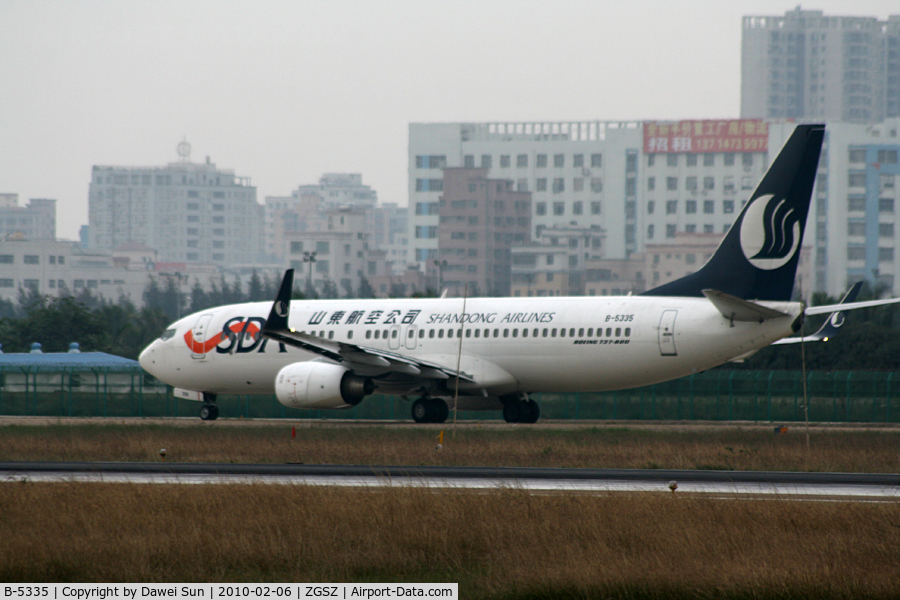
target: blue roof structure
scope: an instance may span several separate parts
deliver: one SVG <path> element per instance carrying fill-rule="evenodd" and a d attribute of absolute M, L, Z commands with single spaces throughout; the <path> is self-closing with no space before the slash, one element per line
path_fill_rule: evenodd
<path fill-rule="evenodd" d="M 33 353 L 18 353 L 0 354 L 0 372 L 22 371 L 33 372 L 58 372 L 89 371 L 98 370 L 128 372 L 141 371 L 140 365 L 137 361 L 101 352 L 93 352 Z"/>

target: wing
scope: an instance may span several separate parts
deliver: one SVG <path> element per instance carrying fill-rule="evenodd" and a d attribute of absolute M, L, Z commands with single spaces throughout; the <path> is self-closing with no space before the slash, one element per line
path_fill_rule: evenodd
<path fill-rule="evenodd" d="M 399 353 L 343 342 L 338 342 L 295 331 L 288 325 L 290 310 L 290 299 L 293 283 L 293 268 L 286 271 L 280 288 L 261 333 L 265 337 L 299 348 L 348 367 L 358 374 L 375 377 L 407 376 L 403 379 L 428 380 L 446 380 L 457 376 L 456 370 L 448 366 L 411 357 Z M 461 381 L 474 382 L 473 376 L 460 371 L 459 376 Z"/>

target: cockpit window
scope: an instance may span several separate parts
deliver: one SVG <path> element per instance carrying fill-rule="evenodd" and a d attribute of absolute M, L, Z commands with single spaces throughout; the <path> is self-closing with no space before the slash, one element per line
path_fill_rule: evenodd
<path fill-rule="evenodd" d="M 160 339 L 161 341 L 165 341 L 174 337 L 176 333 L 176 328 L 171 328 L 166 330 L 161 334 Z"/>

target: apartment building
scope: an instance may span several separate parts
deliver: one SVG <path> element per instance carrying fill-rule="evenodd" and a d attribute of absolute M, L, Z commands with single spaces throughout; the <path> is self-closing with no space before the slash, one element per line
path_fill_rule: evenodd
<path fill-rule="evenodd" d="M 56 239 L 56 199 L 32 199 L 24 206 L 20 206 L 18 194 L 12 193 L 1 193 L 0 198 L 0 239 L 52 240 Z"/>
<path fill-rule="evenodd" d="M 130 242 L 138 242 L 156 249 L 164 261 L 206 263 L 226 266 L 259 264 L 263 254 L 262 238 L 264 219 L 263 208 L 256 201 L 256 190 L 249 177 L 236 176 L 233 170 L 219 168 L 207 158 L 205 163 L 189 163 L 189 144 L 186 149 L 183 142 L 179 147 L 183 160 L 161 167 L 93 166 L 89 191 L 89 223 L 88 246 L 91 250 L 104 252 Z"/>
<path fill-rule="evenodd" d="M 893 15 L 883 22 L 874 17 L 850 16 L 827 16 L 819 10 L 802 10 L 799 6 L 781 16 L 745 16 L 742 23 L 741 94 L 741 118 L 814 119 L 855 123 L 872 123 L 900 115 L 900 15 Z"/>
<path fill-rule="evenodd" d="M 472 296 L 509 296 L 511 289 L 511 247 L 526 244 L 531 240 L 531 193 L 523 191 L 515 191 L 511 180 L 487 178 L 488 169 L 448 168 L 443 170 L 443 191 L 438 202 L 439 227 L 418 225 L 415 232 L 418 240 L 433 235 L 438 238 L 438 250 L 435 267 L 439 269 L 440 286 L 452 295 L 461 296 L 465 293 Z"/>

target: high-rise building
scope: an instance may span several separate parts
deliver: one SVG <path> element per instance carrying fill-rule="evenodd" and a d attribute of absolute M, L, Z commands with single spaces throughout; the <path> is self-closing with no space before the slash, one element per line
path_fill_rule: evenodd
<path fill-rule="evenodd" d="M 887 118 L 900 116 L 900 15 L 891 16 L 886 22 L 873 17 L 825 16 L 822 11 L 802 10 L 798 7 L 780 16 L 747 16 L 743 18 L 741 109 L 741 118 L 790 119 L 814 119 L 861 123 L 877 122 Z"/>
<path fill-rule="evenodd" d="M 897 219 L 900 207 L 900 119 L 890 119 L 881 123 L 867 126 L 841 123 L 828 123 L 814 199 L 815 222 L 811 214 L 806 231 L 805 244 L 814 245 L 815 277 L 814 288 L 837 298 L 855 281 L 864 280 L 875 286 L 880 284 L 889 293 L 900 295 L 900 223 Z"/>
<path fill-rule="evenodd" d="M 284 261 L 285 236 L 319 229 L 327 219 L 326 214 L 328 210 L 346 207 L 354 207 L 364 209 L 367 215 L 365 229 L 370 241 L 380 247 L 389 241 L 382 234 L 382 223 L 387 233 L 387 223 L 381 207 L 377 203 L 377 193 L 368 186 L 363 184 L 361 174 L 328 173 L 322 176 L 317 184 L 300 185 L 288 196 L 266 196 L 265 201 L 265 227 L 264 240 L 266 255 L 277 261 Z"/>
<path fill-rule="evenodd" d="M 511 292 L 511 247 L 529 243 L 531 236 L 531 193 L 514 190 L 512 180 L 493 179 L 487 178 L 487 169 L 448 168 L 444 170 L 443 192 L 439 202 L 439 221 L 438 252 L 435 267 L 439 268 L 440 285 L 453 295 L 461 296 L 465 293 L 474 296 L 508 296 Z"/>
<path fill-rule="evenodd" d="M 604 138 L 586 149 L 581 141 L 527 139 L 527 136 L 491 134 L 486 142 L 470 132 L 499 129 L 499 125 L 417 125 L 410 129 L 410 240 L 420 267 L 436 278 L 434 263 L 445 222 L 439 221 L 444 169 L 469 158 L 493 165 L 485 176 L 511 179 L 518 190 L 542 187 L 538 180 L 563 179 L 558 193 L 548 190 L 532 193 L 532 239 L 544 239 L 542 233 L 557 228 L 599 228 L 602 233 L 602 269 L 585 265 L 585 293 L 650 288 L 703 265 L 707 251 L 678 249 L 690 235 L 709 239 L 728 230 L 797 123 L 786 119 L 721 119 L 682 121 L 643 121 L 631 127 L 605 129 Z M 800 276 L 803 295 L 808 298 L 814 291 L 840 297 L 852 282 L 863 279 L 900 295 L 900 225 L 895 224 L 895 204 L 900 201 L 900 118 L 890 118 L 876 124 L 828 122 L 805 236 Z M 532 249 L 536 266 L 522 265 L 519 294 L 539 291 L 569 293 L 578 287 L 554 274 L 552 281 L 527 280 L 529 269 L 548 273 L 558 264 L 546 265 L 539 247 Z M 654 247 L 649 256 L 673 254 L 670 265 L 659 269 L 654 262 L 614 279 L 617 263 Z M 587 161 L 595 153 L 603 166 L 587 175 L 564 166 Z M 591 192 L 575 180 L 600 177 L 600 193 Z M 530 166 L 514 167 L 518 154 Z M 563 167 L 553 169 L 557 154 Z M 598 214 L 593 214 L 593 203 L 598 202 Z M 672 253 L 660 249 L 672 245 Z"/>
<path fill-rule="evenodd" d="M 23 207 L 18 205 L 18 194 L 10 193 L 2 193 L 0 197 L 0 239 L 16 239 L 38 241 L 45 241 L 54 240 L 56 236 L 56 199 L 31 199 L 27 205 Z"/>
<path fill-rule="evenodd" d="M 320 192 L 326 205 L 335 206 L 347 205 L 373 207 L 377 204 L 377 192 L 369 186 L 362 184 L 362 174 L 346 173 L 326 173 L 320 178 L 319 187 Z"/>
<path fill-rule="evenodd" d="M 183 141 L 178 150 L 184 160 L 161 167 L 132 167 L 94 166 L 89 191 L 89 226 L 88 247 L 92 250 L 109 251 L 128 242 L 139 242 L 159 251 L 160 260 L 176 262 L 199 262 L 233 266 L 259 263 L 262 256 L 263 209 L 256 201 L 256 190 L 248 177 L 236 176 L 231 169 L 219 169 L 207 159 L 205 163 L 189 163 L 190 146 Z"/>
<path fill-rule="evenodd" d="M 471 123 L 409 124 L 409 222 L 411 259 L 426 269 L 438 256 L 439 201 L 444 185 L 443 168 L 487 168 L 488 177 L 512 180 L 515 191 L 532 193 L 532 236 L 536 236 L 539 229 L 559 225 L 588 227 L 609 222 L 606 254 L 621 258 L 638 249 L 640 242 L 636 215 L 638 159 L 642 143 L 640 122 L 583 122 Z"/>
<path fill-rule="evenodd" d="M 312 226 L 303 231 L 285 233 L 285 255 L 291 267 L 296 270 L 296 279 L 301 288 L 311 286 L 318 293 L 331 297 L 352 297 L 358 290 L 367 268 L 368 235 L 365 231 L 366 211 L 363 207 L 346 207 L 326 209 L 312 222 Z"/>

